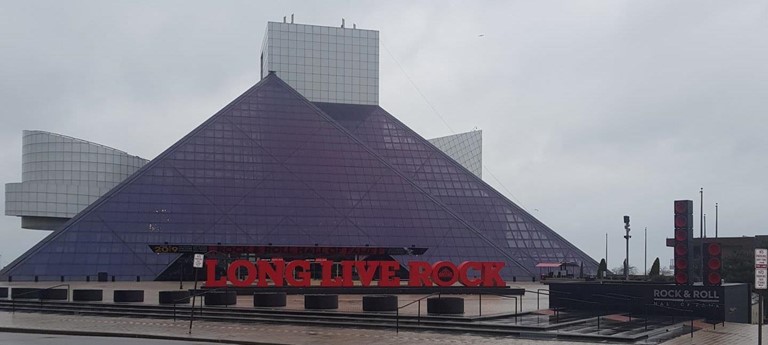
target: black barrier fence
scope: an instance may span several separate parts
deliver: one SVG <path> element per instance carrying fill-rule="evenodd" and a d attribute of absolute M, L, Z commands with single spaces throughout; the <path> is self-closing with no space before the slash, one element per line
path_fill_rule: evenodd
<path fill-rule="evenodd" d="M 304 309 L 313 310 L 333 310 L 338 309 L 338 294 L 309 294 L 304 296 Z"/>
<path fill-rule="evenodd" d="M 601 319 L 607 315 L 617 313 L 621 315 L 626 314 L 629 322 L 632 322 L 633 311 L 628 312 L 617 310 L 616 306 L 620 304 L 616 302 L 630 303 L 643 299 L 636 296 L 617 294 L 592 294 L 592 299 L 588 300 L 566 297 L 557 297 L 562 300 L 570 302 L 571 307 L 549 307 L 554 313 L 555 319 L 555 323 L 559 323 L 559 318 L 560 312 L 568 310 L 574 310 L 578 311 L 589 310 L 596 312 L 595 318 L 596 320 L 597 334 L 600 334 L 601 328 Z M 693 323 L 697 316 L 694 311 L 690 309 L 678 308 L 649 304 L 643 304 L 642 313 L 635 312 L 635 317 L 643 318 L 644 330 L 648 332 L 648 321 L 651 316 L 656 317 L 667 317 L 671 318 L 673 325 L 679 321 L 690 321 L 689 330 L 692 338 L 695 329 Z M 554 292 L 561 295 L 569 295 L 569 293 L 561 291 L 547 291 L 547 293 L 542 293 L 543 288 L 534 292 L 540 294 L 550 295 Z"/>
<path fill-rule="evenodd" d="M 103 301 L 103 290 L 97 289 L 73 289 L 72 292 L 72 301 L 91 302 L 98 302 Z"/>
<path fill-rule="evenodd" d="M 365 311 L 388 312 L 397 311 L 398 307 L 398 295 L 366 295 L 362 297 L 362 308 L 365 313 Z"/>
<path fill-rule="evenodd" d="M 117 303 L 135 303 L 144 301 L 144 290 L 114 290 L 113 295 L 113 301 Z"/>
<path fill-rule="evenodd" d="M 169 304 L 189 304 L 191 294 L 189 290 L 172 290 L 168 291 L 158 291 L 158 301 L 160 305 Z"/>
<path fill-rule="evenodd" d="M 253 307 L 268 308 L 285 307 L 287 304 L 287 294 L 284 292 L 255 292 L 253 295 Z"/>
<path fill-rule="evenodd" d="M 540 303 L 540 297 L 542 294 L 546 296 L 549 296 L 553 294 L 570 295 L 570 293 L 569 292 L 561 291 L 551 291 L 548 289 L 541 288 L 534 291 L 532 290 L 524 290 L 527 292 L 535 293 L 537 296 L 537 310 L 541 310 Z"/>
<path fill-rule="evenodd" d="M 605 311 L 610 310 L 629 313 L 629 315 L 644 314 L 674 315 L 678 310 L 690 310 L 694 315 L 713 322 L 729 321 L 736 322 L 748 322 L 749 318 L 748 298 L 748 286 L 744 284 L 726 284 L 722 286 L 703 286 L 699 285 L 685 286 L 680 286 L 668 284 L 637 284 L 631 283 L 623 284 L 575 283 L 550 284 L 550 306 L 587 310 L 596 307 L 576 301 L 607 301 L 597 306 Z"/>
<path fill-rule="evenodd" d="M 692 335 L 693 329 L 693 321 L 696 316 L 693 310 L 689 309 L 677 308 L 663 306 L 650 304 L 643 304 L 642 311 L 637 312 L 618 310 L 617 305 L 629 303 L 642 300 L 640 297 L 613 293 L 614 294 L 592 294 L 590 300 L 568 297 L 571 293 L 563 291 L 551 291 L 547 289 L 539 289 L 535 291 L 528 290 L 527 292 L 537 293 L 537 309 L 540 309 L 539 295 L 545 295 L 549 296 L 558 295 L 560 300 L 570 302 L 568 307 L 560 306 L 550 307 L 555 318 L 555 323 L 559 323 L 559 317 L 561 312 L 568 310 L 581 311 L 588 310 L 595 313 L 597 332 L 599 334 L 601 330 L 601 319 L 610 314 L 626 315 L 630 323 L 634 314 L 636 318 L 642 318 L 644 323 L 644 330 L 648 331 L 648 321 L 651 316 L 656 317 L 670 317 L 673 324 L 679 320 L 691 322 L 690 329 Z M 683 316 L 682 320 L 678 318 Z"/>

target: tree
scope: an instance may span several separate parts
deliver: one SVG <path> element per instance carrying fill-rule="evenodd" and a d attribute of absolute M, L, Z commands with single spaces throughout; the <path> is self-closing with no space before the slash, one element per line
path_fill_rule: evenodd
<path fill-rule="evenodd" d="M 660 276 L 660 261 L 658 257 L 654 260 L 654 261 L 650 270 L 648 274 L 650 278 L 654 278 Z"/>
<path fill-rule="evenodd" d="M 614 274 L 622 276 L 624 275 L 624 267 L 626 264 L 626 260 L 624 260 L 624 265 L 617 267 L 613 268 L 612 271 Z M 636 275 L 637 273 L 637 268 L 634 266 L 629 265 L 628 271 L 629 275 Z"/>
<path fill-rule="evenodd" d="M 607 270 L 607 265 L 605 259 L 602 259 L 599 264 L 597 274 L 598 279 L 603 279 Z"/>
<path fill-rule="evenodd" d="M 673 275 L 673 271 L 669 268 L 665 266 L 666 267 L 662 267 L 660 271 L 661 275 L 662 276 L 666 277 L 667 276 L 671 276 Z"/>
<path fill-rule="evenodd" d="M 662 282 L 667 280 L 669 279 L 665 277 L 660 273 L 662 273 L 662 269 L 661 267 L 659 258 L 657 257 L 654 261 L 648 275 L 648 279 L 655 282 Z"/>

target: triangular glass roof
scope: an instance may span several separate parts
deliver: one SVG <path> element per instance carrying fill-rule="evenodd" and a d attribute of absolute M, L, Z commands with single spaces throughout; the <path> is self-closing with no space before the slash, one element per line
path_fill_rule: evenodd
<path fill-rule="evenodd" d="M 584 262 L 586 270 L 595 271 L 598 263 L 527 212 L 498 192 L 460 164 L 402 123 L 379 106 L 326 103 L 314 103 L 350 131 L 357 138 L 373 149 L 435 199 L 466 222 L 474 235 L 469 241 L 475 243 L 467 246 L 480 253 L 487 251 L 489 246 L 503 251 L 506 255 L 506 262 L 511 257 L 525 267 L 527 273 L 537 272 L 535 265 L 540 262 Z M 526 275 L 520 272 L 518 276 Z"/>
<path fill-rule="evenodd" d="M 273 74 L 261 81 L 8 266 L 2 272 L 3 277 L 13 276 L 15 280 L 58 280 L 59 276 L 84 277 L 104 271 L 120 280 L 155 279 L 176 257 L 151 253 L 148 243 L 258 245 L 298 245 L 418 247 L 430 248 L 419 260 L 459 262 L 469 260 L 508 262 L 503 274 L 506 278 L 535 276 L 534 265 L 539 261 L 577 260 L 595 268 L 597 263 L 480 180 L 377 106 L 354 106 L 311 103 Z M 400 257 L 405 262 L 415 258 Z"/>

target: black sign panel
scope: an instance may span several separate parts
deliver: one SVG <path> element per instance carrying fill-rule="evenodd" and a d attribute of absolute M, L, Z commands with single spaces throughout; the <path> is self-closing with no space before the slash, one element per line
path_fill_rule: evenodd
<path fill-rule="evenodd" d="M 722 319 L 724 304 L 724 296 L 723 289 L 710 286 L 690 286 L 680 285 L 676 286 L 668 285 L 654 286 L 645 291 L 646 295 L 644 299 L 646 304 L 656 307 L 655 309 L 671 309 L 666 313 L 673 314 L 681 314 L 674 311 L 689 311 L 695 315 L 704 316 L 719 320 Z"/>
<path fill-rule="evenodd" d="M 238 254 L 254 254 L 260 257 L 326 258 L 355 256 L 356 255 L 364 256 L 377 255 L 422 255 L 426 252 L 427 248 L 404 247 L 339 247 L 317 246 L 243 246 L 221 245 L 191 245 L 169 244 L 152 244 L 148 246 L 154 253 L 161 254 L 209 253 Z"/>
<path fill-rule="evenodd" d="M 726 284 L 722 286 L 684 285 L 663 284 L 618 283 L 550 283 L 550 307 L 559 307 L 576 309 L 642 313 L 661 315 L 672 315 L 702 317 L 712 320 L 718 321 L 722 320 L 740 322 L 747 322 L 749 315 L 749 292 L 746 284 Z"/>

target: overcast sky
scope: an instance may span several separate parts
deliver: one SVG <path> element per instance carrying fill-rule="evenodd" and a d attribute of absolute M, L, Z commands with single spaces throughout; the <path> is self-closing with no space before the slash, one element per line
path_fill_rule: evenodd
<path fill-rule="evenodd" d="M 624 256 L 622 215 L 632 216 L 631 264 L 643 268 L 643 228 L 648 227 L 648 267 L 657 255 L 666 266 L 672 256 L 663 239 L 672 235 L 673 199 L 694 199 L 698 210 L 699 187 L 704 187 L 709 233 L 714 233 L 714 202 L 720 203 L 719 231 L 721 236 L 767 234 L 768 110 L 768 4 L 762 1 L 309 1 L 303 2 L 205 1 L 0 1 L 0 183 L 21 182 L 21 130 L 41 129 L 101 143 L 150 160 L 259 80 L 259 53 L 267 21 L 279 21 L 295 12 L 296 23 L 335 26 L 345 22 L 381 32 L 380 105 L 427 138 L 479 128 L 483 130 L 484 179 L 598 261 L 604 256 L 605 234 L 609 233 L 609 267 L 620 266 Z M 0 219 L 0 253 L 3 266 L 40 240 L 48 232 L 20 229 L 20 219 L 3 215 Z"/>

